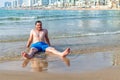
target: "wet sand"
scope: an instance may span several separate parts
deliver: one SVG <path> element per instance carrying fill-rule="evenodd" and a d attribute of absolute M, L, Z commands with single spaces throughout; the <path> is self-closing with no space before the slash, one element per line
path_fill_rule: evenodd
<path fill-rule="evenodd" d="M 119 80 L 120 78 L 119 73 L 120 75 L 120 67 L 112 67 L 104 70 L 98 71 L 97 71 L 82 73 L 78 74 L 80 73 L 71 73 L 63 74 L 65 73 L 61 74 L 57 73 L 58 74 L 54 73 L 43 73 L 45 72 L 41 73 L 26 72 L 10 71 L 0 71 L 0 79 L 3 80 L 9 80 L 7 79 L 12 80 L 24 80 L 22 79 L 27 80 L 33 80 L 38 79 L 36 80 L 40 79 L 45 80 L 43 79 L 56 80 L 76 80 L 74 79 L 83 80 Z"/>
<path fill-rule="evenodd" d="M 6 79 L 13 80 L 22 80 L 20 79 L 29 80 L 41 79 L 58 80 L 62 80 L 60 79 L 68 80 L 72 80 L 76 79 L 83 80 L 119 80 L 120 78 L 119 73 L 120 75 L 120 65 L 119 67 L 120 61 L 120 53 L 119 55 L 120 50 L 120 46 L 118 45 L 114 45 L 112 46 L 97 47 L 93 47 L 88 49 L 76 50 L 71 52 L 74 53 L 78 54 L 77 53 L 83 54 L 81 53 L 88 54 L 93 54 L 97 52 L 101 52 L 103 53 L 105 52 L 109 52 L 106 54 L 110 54 L 108 53 L 111 52 L 114 54 L 113 57 L 113 65 L 106 68 L 95 70 L 90 70 L 83 72 L 82 73 L 73 71 L 65 73 L 58 72 L 42 71 L 44 72 L 38 71 L 38 70 L 39 69 L 35 69 L 33 70 L 37 70 L 37 73 L 36 71 L 24 71 L 19 69 L 21 68 L 17 68 L 13 70 L 10 69 L 6 70 L 7 69 L 0 70 L 0 79 L 3 80 L 8 80 Z M 36 60 L 39 60 L 35 58 L 31 61 L 32 66 L 28 65 L 29 66 L 28 70 L 31 68 L 29 67 L 35 68 L 35 66 L 39 66 L 35 64 L 40 64 L 40 62 Z M 67 67 L 71 65 L 64 62 L 69 62 L 63 59 L 61 59 Z M 10 68 L 9 64 L 11 64 L 9 61 L 8 63 L 4 64 L 4 68 L 6 65 L 6 67 Z M 16 67 L 18 64 L 21 64 L 21 61 L 18 61 L 16 65 L 15 63 Z M 56 55 L 49 55 L 53 57 Z M 46 65 L 47 66 L 48 66 L 47 62 Z M 21 67 L 22 70 L 22 66 L 18 66 Z M 3 66 L 3 63 L 1 63 L 2 64 Z M 100 53 L 98 53 L 100 54 L 102 54 Z M 75 66 L 77 66 L 76 64 Z"/>

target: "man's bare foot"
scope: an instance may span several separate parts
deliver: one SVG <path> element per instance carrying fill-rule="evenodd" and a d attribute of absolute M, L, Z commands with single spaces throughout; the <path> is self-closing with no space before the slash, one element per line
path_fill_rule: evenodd
<path fill-rule="evenodd" d="M 66 57 L 70 52 L 70 48 L 67 48 L 66 50 L 61 53 L 63 53 L 62 57 Z"/>
<path fill-rule="evenodd" d="M 28 54 L 27 53 L 23 51 L 22 53 L 21 51 L 21 56 L 25 59 L 30 59 Z"/>

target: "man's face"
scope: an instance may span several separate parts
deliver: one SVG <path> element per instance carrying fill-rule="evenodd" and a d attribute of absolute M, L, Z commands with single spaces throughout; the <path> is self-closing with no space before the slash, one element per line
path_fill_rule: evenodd
<path fill-rule="evenodd" d="M 37 23 L 36 25 L 36 29 L 40 31 L 42 30 L 42 23 Z"/>

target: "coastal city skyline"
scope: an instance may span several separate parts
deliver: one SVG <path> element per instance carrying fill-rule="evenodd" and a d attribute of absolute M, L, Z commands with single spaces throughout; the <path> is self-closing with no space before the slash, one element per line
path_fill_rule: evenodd
<path fill-rule="evenodd" d="M 22 7 L 20 8 L 25 7 L 44 7 L 42 6 L 47 7 L 52 7 L 50 6 L 55 7 L 68 7 L 75 6 L 83 8 L 88 8 L 98 6 L 98 5 L 101 6 L 114 7 L 119 8 L 120 6 L 120 0 L 14 0 L 8 1 L 10 0 L 3 0 L 5 1 L 0 0 L 1 4 L 0 3 L 0 7 L 11 8 L 18 8 Z"/>

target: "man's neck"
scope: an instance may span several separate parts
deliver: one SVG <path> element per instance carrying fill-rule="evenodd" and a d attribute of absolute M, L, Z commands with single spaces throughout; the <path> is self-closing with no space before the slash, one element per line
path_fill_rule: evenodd
<path fill-rule="evenodd" d="M 44 30 L 42 29 L 40 30 L 36 29 L 35 30 L 39 32 L 42 31 Z"/>

